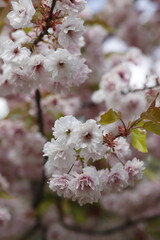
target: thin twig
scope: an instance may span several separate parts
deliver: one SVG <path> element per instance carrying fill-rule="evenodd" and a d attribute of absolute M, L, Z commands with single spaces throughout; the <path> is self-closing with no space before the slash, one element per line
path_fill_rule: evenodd
<path fill-rule="evenodd" d="M 126 126 L 124 122 L 120 117 L 119 121 L 120 120 L 125 130 L 126 133 L 127 129 Z"/>
<path fill-rule="evenodd" d="M 155 79 L 156 83 L 155 85 L 149 87 L 145 85 L 143 88 L 135 89 L 129 89 L 126 91 L 121 91 L 122 96 L 123 95 L 126 95 L 130 93 L 140 92 L 143 91 L 147 91 L 157 89 L 155 88 L 160 87 L 159 78 L 157 78 Z"/>

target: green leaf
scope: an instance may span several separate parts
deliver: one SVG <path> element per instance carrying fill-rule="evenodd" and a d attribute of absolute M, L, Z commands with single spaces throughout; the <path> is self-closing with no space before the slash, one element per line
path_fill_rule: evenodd
<path fill-rule="evenodd" d="M 28 27 L 24 28 L 23 27 L 23 31 L 27 34 L 32 31 L 32 28 Z"/>
<path fill-rule="evenodd" d="M 43 200 L 36 210 L 36 214 L 39 216 L 41 216 L 46 212 L 49 207 L 53 205 L 53 198 L 52 200 L 48 199 L 44 200 Z"/>
<path fill-rule="evenodd" d="M 160 135 L 160 123 L 156 123 L 151 121 L 147 122 L 143 125 L 143 128 L 149 131 L 158 135 Z"/>
<path fill-rule="evenodd" d="M 140 119 L 137 119 L 131 122 L 130 121 L 128 125 L 130 128 L 137 127 L 143 127 L 143 126 L 145 122 L 146 121 L 144 121 L 139 118 Z"/>
<path fill-rule="evenodd" d="M 4 24 L 4 22 L 0 21 L 0 33 L 2 31 Z"/>
<path fill-rule="evenodd" d="M 159 93 L 157 93 L 154 99 L 148 108 L 147 111 L 150 109 L 154 108 L 156 105 L 156 101 L 159 95 Z"/>
<path fill-rule="evenodd" d="M 6 199 L 10 199 L 11 197 L 9 194 L 3 191 L 0 191 L 0 198 Z"/>
<path fill-rule="evenodd" d="M 140 117 L 145 120 L 149 120 L 153 122 L 160 122 L 160 108 L 158 107 L 153 107 L 155 108 L 148 109 L 146 112 L 142 113 Z"/>
<path fill-rule="evenodd" d="M 135 127 L 143 127 L 143 126 L 145 122 L 146 121 L 142 121 L 138 122 L 136 125 L 135 123 Z"/>
<path fill-rule="evenodd" d="M 148 150 L 146 144 L 146 132 L 145 130 L 137 129 L 133 129 L 131 135 L 132 133 L 132 145 L 139 151 L 144 153 L 148 152 Z"/>
<path fill-rule="evenodd" d="M 110 124 L 120 119 L 121 115 L 121 113 L 119 112 L 117 113 L 111 109 L 109 111 L 100 116 L 101 118 L 99 122 L 100 124 L 105 125 Z"/>

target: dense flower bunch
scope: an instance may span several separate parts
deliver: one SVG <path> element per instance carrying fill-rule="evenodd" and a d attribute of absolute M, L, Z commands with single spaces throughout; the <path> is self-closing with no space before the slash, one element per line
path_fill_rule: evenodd
<path fill-rule="evenodd" d="M 1 78 L 0 91 L 3 95 L 21 92 L 27 92 L 40 87 L 53 92 L 66 90 L 73 86 L 78 86 L 85 81 L 89 72 L 91 72 L 85 63 L 85 59 L 80 58 L 80 49 L 84 44 L 83 37 L 84 29 L 83 22 L 77 15 L 84 9 L 85 1 L 73 1 L 75 2 L 65 1 L 42 1 L 41 5 L 35 9 L 31 1 L 23 0 L 17 2 L 13 1 L 12 4 L 13 9 L 7 16 L 11 25 L 14 29 L 7 38 L 6 35 L 1 43 L 0 56 L 3 61 L 1 68 Z M 53 2 L 55 6 L 53 10 Z"/>
<path fill-rule="evenodd" d="M 129 144 L 124 137 L 120 137 L 116 138 L 104 145 L 104 135 L 103 130 L 100 125 L 98 125 L 96 121 L 91 119 L 86 121 L 85 123 L 82 123 L 72 116 L 67 116 L 61 118 L 55 122 L 55 125 L 53 129 L 53 134 L 54 138 L 49 142 L 45 144 L 44 151 L 44 156 L 48 156 L 48 160 L 45 166 L 47 175 L 52 175 L 49 182 L 49 186 L 52 190 L 57 192 L 59 196 L 63 196 L 78 201 L 80 205 L 96 202 L 100 199 L 102 192 L 113 191 L 115 190 L 120 191 L 128 186 L 133 185 L 135 181 L 142 178 L 143 162 L 134 157 L 132 160 L 125 159 L 130 156 L 131 152 Z M 98 160 L 102 160 L 106 166 L 105 169 L 97 170 L 94 165 Z M 108 164 L 107 161 L 110 157 L 110 161 Z"/>
<path fill-rule="evenodd" d="M 61 240 L 68 239 L 105 240 L 107 234 L 118 233 L 113 235 L 113 240 L 144 239 L 156 240 L 146 230 L 150 220 L 160 217 L 159 191 L 160 153 L 160 101 L 159 92 L 160 84 L 159 35 L 158 27 L 160 5 L 158 0 L 147 0 L 150 10 L 144 10 L 140 0 L 106 0 L 100 13 L 94 14 L 89 9 L 85 8 L 87 1 L 83 0 L 0 0 L 0 58 L 0 239 L 4 240 L 19 239 L 30 239 Z M 91 0 L 92 4 L 101 2 Z M 115 40 L 117 45 L 113 47 Z M 3 105 L 6 109 L 3 113 Z"/>

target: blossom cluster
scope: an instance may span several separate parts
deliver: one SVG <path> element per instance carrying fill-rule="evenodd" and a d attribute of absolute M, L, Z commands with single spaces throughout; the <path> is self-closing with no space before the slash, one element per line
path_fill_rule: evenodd
<path fill-rule="evenodd" d="M 72 116 L 65 116 L 67 117 L 62 117 L 56 121 L 53 130 L 53 137 L 50 142 L 47 142 L 44 147 L 44 156 L 48 156 L 48 160 L 45 165 L 46 174 L 51 177 L 49 181 L 49 186 L 51 190 L 57 192 L 58 196 L 63 196 L 78 201 L 80 205 L 96 202 L 100 199 L 102 192 L 120 191 L 128 186 L 132 186 L 137 180 L 141 179 L 143 170 L 144 169 L 143 162 L 134 157 L 132 160 L 125 159 L 130 155 L 130 146 L 126 139 L 122 137 L 115 138 L 111 144 L 104 143 L 104 132 L 100 125 L 95 120 L 90 119 L 83 123 Z M 99 169 L 95 166 L 98 161 L 104 161 L 104 168 Z"/>
<path fill-rule="evenodd" d="M 138 6 L 143 1 L 125 0 L 104 0 L 104 7 L 101 12 L 94 15 L 88 9 L 84 10 L 87 0 L 1 0 L 0 37 L 0 96 L 6 103 L 6 112 L 2 114 L 0 124 L 0 235 L 2 240 L 34 238 L 40 237 L 47 240 L 68 239 L 105 240 L 107 234 L 119 232 L 113 236 L 113 240 L 143 238 L 152 237 L 148 231 L 147 221 L 158 216 L 160 209 L 159 199 L 160 189 L 159 178 L 160 136 L 160 117 L 159 110 L 160 100 L 158 93 L 160 84 L 159 33 L 156 26 L 160 23 L 159 15 L 160 5 L 159 0 L 146 0 L 156 7 L 152 10 L 152 14 L 147 16 Z M 119 52 L 118 42 L 123 45 Z M 108 214 L 111 215 L 111 222 L 108 222 Z M 137 224 L 144 219 L 145 223 Z M 117 46 L 113 48 L 115 39 Z M 54 133 L 51 136 L 51 126 Z M 124 230 L 133 225 L 128 231 Z M 95 3 L 100 1 L 87 1 Z M 74 205 L 73 201 L 80 203 Z M 88 206 L 80 207 L 88 203 Z M 63 197 L 70 200 L 63 200 Z"/>
<path fill-rule="evenodd" d="M 128 215 L 128 213 L 133 214 L 131 215 L 135 217 L 142 216 L 146 215 L 146 212 L 151 213 L 155 213 L 159 212 L 159 205 L 160 205 L 158 200 L 160 192 L 160 185 L 159 181 L 153 181 L 149 182 L 149 181 L 144 182 L 140 182 L 134 189 L 128 189 L 122 193 L 117 193 L 105 194 L 102 198 L 102 203 L 104 208 L 117 214 L 122 217 L 124 217 Z"/>
<path fill-rule="evenodd" d="M 133 72 L 132 68 L 142 68 L 145 60 L 145 56 L 136 48 L 131 48 L 122 56 L 116 55 L 112 56 L 112 60 L 107 64 L 108 66 L 105 72 L 102 76 L 99 85 L 99 89 L 93 93 L 92 98 L 93 101 L 98 104 L 104 102 L 107 108 L 109 107 L 114 109 L 115 111 L 119 111 L 123 112 L 123 119 L 127 122 L 135 119 L 139 114 L 145 110 L 147 105 L 146 96 L 144 92 L 140 94 L 135 92 L 129 92 L 125 94 L 129 89 L 133 89 L 133 90 L 137 88 L 136 84 L 132 82 L 137 80 L 134 80 Z"/>
<path fill-rule="evenodd" d="M 2 177 L 0 179 L 0 183 L 5 191 L 8 184 L 2 179 L 3 175 L 4 175 L 8 181 L 13 183 L 13 181 L 20 177 L 26 177 L 30 179 L 39 179 L 41 176 L 43 161 L 41 150 L 45 141 L 45 140 L 40 133 L 35 132 L 35 130 L 27 130 L 22 121 L 15 121 L 5 120 L 0 122 L 0 136 L 1 146 L 0 150 L 1 160 L 0 172 L 2 173 Z"/>
<path fill-rule="evenodd" d="M 42 1 L 41 5 L 35 9 L 32 0 L 21 0 L 18 2 L 13 1 L 11 2 L 13 10 L 7 14 L 7 16 L 11 25 L 14 29 L 9 30 L 9 34 L 1 39 L 0 57 L 3 61 L 0 66 L 1 70 L 0 92 L 4 95 L 13 94 L 21 92 L 27 92 L 41 87 L 45 90 L 48 90 L 54 92 L 58 91 L 59 92 L 70 89 L 73 86 L 78 86 L 86 80 L 88 75 L 91 71 L 85 63 L 85 59 L 80 57 L 80 49 L 84 44 L 83 36 L 84 30 L 83 21 L 77 16 L 84 8 L 85 4 L 85 0 L 71 2 L 69 1 L 55 1 L 55 6 L 52 13 L 52 1 Z M 51 21 L 48 23 L 48 18 Z"/>
<path fill-rule="evenodd" d="M 29 205 L 21 199 L 17 197 L 18 198 L 2 199 L 1 197 L 0 202 L 0 228 L 1 238 L 4 239 L 11 239 L 12 237 L 13 236 L 17 234 L 17 232 L 20 234 L 22 234 L 33 226 L 34 222 L 33 218 L 31 216 L 32 212 Z"/>

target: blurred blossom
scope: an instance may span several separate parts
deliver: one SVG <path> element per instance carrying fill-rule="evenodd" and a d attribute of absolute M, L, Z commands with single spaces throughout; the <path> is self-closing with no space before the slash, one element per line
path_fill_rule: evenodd
<path fill-rule="evenodd" d="M 103 47 L 104 54 L 105 52 L 106 54 L 112 52 L 122 52 L 126 51 L 128 47 L 125 42 L 120 39 L 116 37 L 109 37 L 111 38 L 106 38 L 108 39 L 104 42 Z"/>
<path fill-rule="evenodd" d="M 6 117 L 8 115 L 9 111 L 9 107 L 7 102 L 4 98 L 0 98 L 0 119 L 2 119 Z"/>
<path fill-rule="evenodd" d="M 141 12 L 140 16 L 140 20 L 142 24 L 143 24 L 149 21 L 154 15 L 156 11 L 158 6 L 155 2 L 151 2 L 150 0 L 139 0 L 137 1 L 136 2 L 136 8 Z"/>

